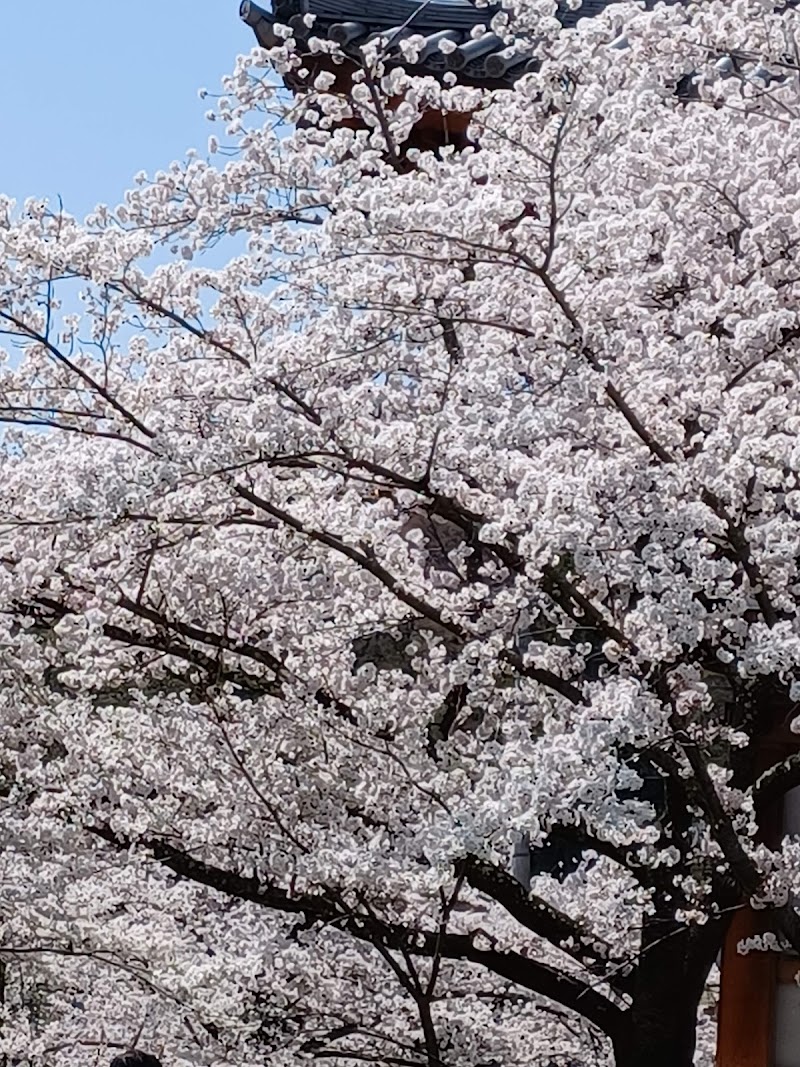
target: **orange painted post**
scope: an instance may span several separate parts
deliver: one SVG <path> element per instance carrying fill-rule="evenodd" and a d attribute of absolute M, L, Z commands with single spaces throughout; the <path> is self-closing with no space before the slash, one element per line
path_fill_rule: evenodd
<path fill-rule="evenodd" d="M 737 950 L 738 943 L 745 939 L 765 932 L 769 927 L 767 915 L 744 906 L 734 917 L 725 940 L 720 965 L 720 997 L 718 1019 L 717 1067 L 785 1067 L 783 1056 L 779 1064 L 776 1060 L 775 1024 L 778 981 L 786 983 L 786 975 L 797 970 L 792 961 L 769 952 L 751 952 L 743 956 Z M 764 742 L 759 753 L 758 770 L 763 771 L 798 749 L 797 738 L 784 727 L 775 730 Z M 782 802 L 764 816 L 760 826 L 760 838 L 772 847 L 778 844 L 784 831 L 784 812 Z M 791 1056 L 791 1067 L 800 1067 L 800 1048 L 796 1057 Z M 781 996 L 781 1022 L 785 1021 L 785 996 Z"/>
<path fill-rule="evenodd" d="M 772 1049 L 773 1011 L 778 962 L 773 953 L 753 952 L 743 955 L 736 950 L 740 941 L 761 932 L 760 915 L 747 906 L 736 914 L 731 924 L 722 953 L 717 1055 L 717 1067 L 772 1067 Z"/>

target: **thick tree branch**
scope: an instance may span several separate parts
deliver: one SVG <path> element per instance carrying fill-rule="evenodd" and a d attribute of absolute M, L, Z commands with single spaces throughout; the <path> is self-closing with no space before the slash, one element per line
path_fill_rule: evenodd
<path fill-rule="evenodd" d="M 305 453 L 301 456 L 281 456 L 281 462 L 287 465 L 301 463 L 312 467 L 322 467 L 318 460 L 327 460 L 342 464 L 348 470 L 361 470 L 381 479 L 381 488 L 386 490 L 405 489 L 419 494 L 421 506 L 430 517 L 437 516 L 458 527 L 469 541 L 474 541 L 481 527 L 489 521 L 486 516 L 467 507 L 453 497 L 431 490 L 426 477 L 413 478 L 363 457 L 353 457 L 343 452 L 322 450 Z M 576 622 L 594 629 L 599 633 L 636 653 L 636 649 L 630 640 L 598 606 L 578 588 L 576 584 L 552 566 L 544 566 L 543 590 L 557 607 Z M 509 536 L 509 543 L 495 542 L 485 544 L 485 549 L 492 554 L 514 575 L 525 574 L 526 561 L 517 549 L 514 536 Z"/>
<path fill-rule="evenodd" d="M 470 885 L 499 903 L 518 922 L 576 960 L 598 975 L 604 975 L 612 950 L 595 934 L 536 895 L 528 892 L 507 872 L 475 857 L 469 856 L 463 860 L 463 870 Z M 609 978 L 609 984 L 616 985 L 616 980 Z"/>
<path fill-rule="evenodd" d="M 120 607 L 132 614 L 167 632 L 172 631 L 186 638 L 259 663 L 266 667 L 279 678 L 283 672 L 283 665 L 279 659 L 267 651 L 247 641 L 237 641 L 200 626 L 165 616 L 163 613 L 122 595 L 119 599 Z"/>
<path fill-rule="evenodd" d="M 771 804 L 781 799 L 789 790 L 800 786 L 800 753 L 794 753 L 782 761 L 772 766 L 760 775 L 749 791 L 754 803 L 756 812 L 761 813 Z"/>
<path fill-rule="evenodd" d="M 105 623 L 101 629 L 108 639 L 132 648 L 144 648 L 180 659 L 205 671 L 209 685 L 229 682 L 245 693 L 282 698 L 287 673 L 278 659 L 267 652 L 247 642 L 237 642 L 197 626 L 169 619 L 161 613 L 123 597 L 120 606 L 153 625 L 155 632 L 149 635 L 114 623 Z M 212 656 L 193 645 L 176 640 L 175 634 L 201 645 L 210 646 L 219 652 L 226 651 L 237 657 L 254 660 L 266 666 L 272 676 L 264 677 L 239 668 L 226 667 L 219 656 Z M 314 697 L 322 707 L 334 710 L 341 717 L 355 722 L 352 708 L 325 690 L 317 690 Z M 46 609 L 52 618 L 60 619 L 71 612 L 68 606 L 50 597 L 42 596 L 36 599 L 37 606 Z M 21 605 L 24 614 L 33 610 L 30 606 Z"/>
<path fill-rule="evenodd" d="M 238 485 L 234 488 L 238 495 L 299 534 L 327 547 L 349 559 L 372 576 L 399 600 L 419 615 L 430 620 L 460 639 L 466 639 L 467 633 L 458 623 L 446 618 L 439 609 L 403 587 L 398 578 L 384 567 L 375 557 L 331 534 L 326 531 L 313 529 L 290 513 L 258 495 L 245 486 Z M 551 689 L 575 704 L 583 702 L 583 695 L 577 687 L 550 671 L 524 664 L 519 656 L 510 653 L 505 657 L 519 673 Z"/>
<path fill-rule="evenodd" d="M 625 1013 L 590 985 L 573 975 L 517 953 L 476 947 L 474 934 L 443 933 L 439 930 L 416 929 L 360 912 L 346 910 L 339 900 L 323 893 L 294 894 L 254 877 L 246 877 L 194 858 L 163 840 L 152 838 L 139 841 L 162 865 L 182 877 L 234 898 L 250 901 L 266 908 L 292 914 L 303 914 L 308 922 L 319 922 L 335 926 L 360 940 L 371 943 L 378 939 L 385 946 L 419 956 L 468 961 L 575 1011 L 613 1038 L 622 1028 Z M 94 835 L 121 851 L 129 850 L 133 843 L 102 824 L 86 827 Z"/>

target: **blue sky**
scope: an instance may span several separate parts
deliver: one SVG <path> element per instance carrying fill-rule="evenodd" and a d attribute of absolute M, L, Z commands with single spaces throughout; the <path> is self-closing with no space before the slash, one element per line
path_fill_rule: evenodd
<path fill-rule="evenodd" d="M 220 77 L 232 69 L 237 52 L 248 52 L 254 43 L 250 29 L 239 20 L 236 0 L 0 0 L 0 191 L 21 200 L 28 196 L 62 197 L 67 212 L 82 217 L 99 202 L 116 203 L 137 170 L 156 171 L 194 147 L 204 156 L 212 126 L 204 117 L 208 104 L 197 98 L 200 86 L 218 92 Z"/>

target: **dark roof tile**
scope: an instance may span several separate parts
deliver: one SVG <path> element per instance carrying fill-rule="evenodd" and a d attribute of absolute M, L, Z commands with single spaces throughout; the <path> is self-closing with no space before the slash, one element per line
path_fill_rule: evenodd
<path fill-rule="evenodd" d="M 330 39 L 356 58 L 361 47 L 378 36 L 386 36 L 393 45 L 410 32 L 426 37 L 416 69 L 438 74 L 449 70 L 457 72 L 459 79 L 468 83 L 511 84 L 530 67 L 531 53 L 511 45 L 489 30 L 493 16 L 501 9 L 501 4 L 479 7 L 470 0 L 274 0 L 270 11 L 251 0 L 241 0 L 240 15 L 253 29 L 260 44 L 269 48 L 277 42 L 272 29 L 274 23 L 290 24 L 299 39 L 317 37 Z M 571 11 L 566 0 L 559 0 L 557 16 L 564 27 L 574 27 L 580 19 L 597 15 L 615 0 L 585 0 L 577 10 Z M 438 49 L 441 40 L 451 40 L 457 47 L 445 54 Z M 314 16 L 313 28 L 307 30 L 302 17 L 308 13 Z M 400 61 L 399 50 L 390 46 L 388 53 L 390 60 Z M 645 6 L 651 6 L 656 0 L 645 0 Z"/>

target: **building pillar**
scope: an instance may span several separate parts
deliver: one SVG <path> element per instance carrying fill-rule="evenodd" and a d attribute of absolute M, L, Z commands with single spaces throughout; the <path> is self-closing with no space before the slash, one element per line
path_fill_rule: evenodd
<path fill-rule="evenodd" d="M 774 1003 L 778 960 L 774 953 L 753 951 L 745 955 L 738 952 L 738 943 L 744 939 L 762 933 L 763 925 L 759 922 L 760 914 L 749 907 L 743 907 L 733 918 L 724 944 L 720 965 L 720 997 L 718 1019 L 717 1067 L 772 1067 L 772 1042 Z"/>
<path fill-rule="evenodd" d="M 752 951 L 742 955 L 738 950 L 739 941 L 767 932 L 769 923 L 767 914 L 744 905 L 735 915 L 726 936 L 720 963 L 720 997 L 718 1019 L 717 1067 L 800 1067 L 800 959 L 764 951 Z M 761 825 L 761 838 L 771 847 L 777 847 L 785 834 L 800 835 L 800 788 L 788 792 L 783 802 L 765 816 Z M 760 753 L 759 771 L 765 770 L 798 749 L 797 738 L 784 727 L 765 742 Z"/>

